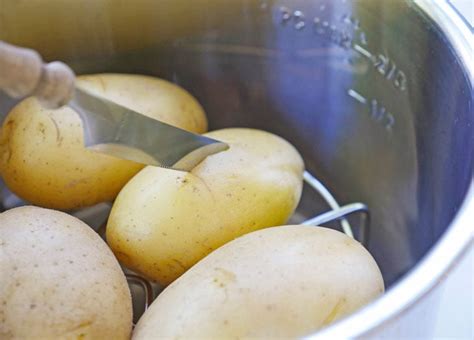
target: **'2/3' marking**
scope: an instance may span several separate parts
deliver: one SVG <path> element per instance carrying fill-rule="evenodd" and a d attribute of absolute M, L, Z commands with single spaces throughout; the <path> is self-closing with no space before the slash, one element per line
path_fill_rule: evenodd
<path fill-rule="evenodd" d="M 407 82 L 407 78 L 404 72 L 399 69 L 393 60 L 390 59 L 387 55 L 381 54 L 375 55 L 360 45 L 355 44 L 353 48 L 361 55 L 367 58 L 373 65 L 376 70 L 386 79 L 393 82 L 393 85 L 398 89 L 402 91 L 406 90 Z"/>

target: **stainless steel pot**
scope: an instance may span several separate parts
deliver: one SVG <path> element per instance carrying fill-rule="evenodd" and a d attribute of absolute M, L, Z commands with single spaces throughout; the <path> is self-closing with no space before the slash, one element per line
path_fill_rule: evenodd
<path fill-rule="evenodd" d="M 383 297 L 360 311 L 315 335 L 333 338 L 383 336 L 428 336 L 432 329 L 435 302 L 443 284 L 463 257 L 472 260 L 472 224 L 474 220 L 473 158 L 474 134 L 473 90 L 474 76 L 472 33 L 447 2 L 422 0 L 405 1 L 285 0 L 201 0 L 121 1 L 31 2 L 0 0 L 0 39 L 35 48 L 50 59 L 61 59 L 71 64 L 77 72 L 132 72 L 156 75 L 176 82 L 194 94 L 206 109 L 212 128 L 246 126 L 266 129 L 285 137 L 299 149 L 305 158 L 307 169 L 328 186 L 340 202 L 362 201 L 368 205 L 372 219 L 368 247 L 381 268 L 388 290 Z M 306 192 L 298 212 L 308 218 L 315 213 L 315 201 Z M 15 103 L 1 95 L 0 108 L 4 114 Z"/>

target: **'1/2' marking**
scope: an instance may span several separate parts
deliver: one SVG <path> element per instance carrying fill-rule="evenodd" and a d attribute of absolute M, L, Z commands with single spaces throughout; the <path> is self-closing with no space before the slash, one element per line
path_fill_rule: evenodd
<path fill-rule="evenodd" d="M 368 99 L 353 89 L 348 89 L 347 94 L 358 102 L 366 106 L 369 110 L 370 117 L 375 121 L 383 125 L 387 131 L 391 132 L 395 123 L 395 119 L 393 115 L 382 105 L 375 99 Z"/>

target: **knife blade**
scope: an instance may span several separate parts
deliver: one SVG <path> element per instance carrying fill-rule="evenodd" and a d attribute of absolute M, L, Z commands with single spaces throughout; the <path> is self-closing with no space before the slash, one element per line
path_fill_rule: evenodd
<path fill-rule="evenodd" d="M 34 50 L 19 47 L 0 41 L 0 89 L 16 99 L 31 95 L 37 96 L 45 107 L 54 109 L 67 104 L 79 114 L 83 122 L 85 146 L 93 150 L 140 163 L 189 171 L 208 156 L 227 149 L 228 144 L 186 131 L 146 116 L 104 98 L 97 96 L 85 89 L 75 84 L 75 74 L 66 64 L 59 62 L 44 63 L 40 55 Z"/>
<path fill-rule="evenodd" d="M 227 144 L 207 137 L 192 133 L 146 116 L 102 97 L 97 96 L 91 92 L 77 85 L 72 99 L 68 105 L 80 115 L 84 126 L 84 143 L 89 149 L 140 163 L 186 171 L 189 171 L 208 156 L 229 149 Z"/>

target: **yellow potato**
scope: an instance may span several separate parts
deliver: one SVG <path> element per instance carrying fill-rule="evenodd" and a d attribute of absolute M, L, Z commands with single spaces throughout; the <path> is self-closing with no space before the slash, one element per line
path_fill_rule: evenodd
<path fill-rule="evenodd" d="M 0 136 L 0 172 L 8 187 L 20 197 L 37 205 L 64 210 L 82 207 L 114 199 L 120 190 L 130 178 L 143 168 L 143 165 L 84 149 L 82 123 L 76 112 L 67 107 L 56 110 L 45 110 L 35 98 L 28 98 L 17 105 L 9 114 L 4 122 Z M 207 125 L 206 117 L 201 107 L 191 95 L 175 85 L 160 79 L 137 75 L 109 74 L 101 74 L 79 77 L 78 83 L 89 90 L 146 115 L 197 133 L 205 132 Z"/>
<path fill-rule="evenodd" d="M 229 338 L 294 338 L 307 335 L 353 312 L 383 293 L 384 287 L 382 276 L 373 258 L 359 243 L 340 232 L 325 228 L 304 226 L 284 226 L 257 231 L 241 237 L 216 250 L 198 263 L 162 292 L 142 317 L 135 328 L 133 339 L 182 338 L 222 339 Z"/>
<path fill-rule="evenodd" d="M 129 339 L 132 326 L 132 308 L 130 292 L 124 275 L 117 261 L 103 240 L 88 226 L 76 218 L 61 212 L 29 206 L 13 209 L 0 214 L 0 339 Z"/>
<path fill-rule="evenodd" d="M 125 186 L 116 199 L 107 226 L 107 242 L 121 262 L 130 268 L 162 284 L 169 284 L 210 252 L 236 237 L 261 228 L 284 224 L 294 211 L 299 201 L 302 188 L 303 161 L 296 149 L 285 140 L 267 132 L 250 129 L 225 129 L 205 134 L 210 137 L 227 142 L 230 146 L 229 150 L 210 156 L 188 173 L 153 167 L 146 167 Z"/>

